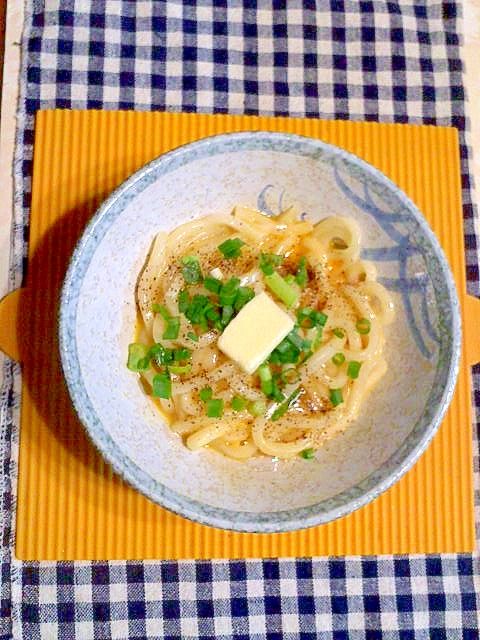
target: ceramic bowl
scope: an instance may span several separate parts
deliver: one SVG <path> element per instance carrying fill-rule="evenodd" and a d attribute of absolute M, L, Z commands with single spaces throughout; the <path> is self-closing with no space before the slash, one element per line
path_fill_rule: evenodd
<path fill-rule="evenodd" d="M 452 396 L 458 370 L 461 336 L 458 301 L 451 273 L 437 240 L 420 212 L 401 190 L 375 168 L 343 150 L 314 139 L 278 133 L 256 132 L 213 136 L 173 150 L 142 168 L 111 195 L 91 220 L 72 257 L 62 292 L 60 312 L 60 345 L 62 365 L 74 407 L 95 445 L 123 478 L 155 502 L 194 521 L 227 529 L 256 532 L 288 531 L 324 523 L 361 507 L 397 481 L 422 454 L 438 427 Z M 166 426 L 151 400 L 143 394 L 136 376 L 126 369 L 127 344 L 133 340 L 136 314 L 135 283 L 155 234 L 198 216 L 231 211 L 236 204 L 248 204 L 272 215 L 294 203 L 316 220 L 336 213 L 353 217 L 361 224 L 363 255 L 376 263 L 380 280 L 392 291 L 398 311 L 395 323 L 388 328 L 386 357 L 390 368 L 353 426 L 344 434 L 328 442 L 313 460 L 276 461 L 261 457 L 245 463 L 231 461 L 212 451 L 190 452 Z"/>

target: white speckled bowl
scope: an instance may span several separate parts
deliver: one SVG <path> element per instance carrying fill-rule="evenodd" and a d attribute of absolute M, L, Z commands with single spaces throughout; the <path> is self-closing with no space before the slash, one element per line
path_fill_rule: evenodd
<path fill-rule="evenodd" d="M 201 523 L 243 531 L 269 532 L 293 530 L 326 522 L 359 508 L 393 484 L 421 455 L 437 429 L 452 396 L 458 369 L 461 336 L 458 301 L 450 271 L 438 243 L 421 214 L 407 197 L 380 172 L 350 154 L 320 141 L 291 135 L 259 132 L 215 136 L 180 148 L 158 158 L 131 177 L 100 207 L 76 248 L 63 287 L 60 312 L 60 348 L 65 377 L 75 408 L 93 441 L 120 475 L 145 495 L 169 509 Z M 341 214 L 355 217 L 361 223 L 363 254 L 376 263 L 381 281 L 393 291 L 398 308 L 397 321 L 389 328 L 387 357 L 391 367 L 354 426 L 343 435 L 329 442 L 312 461 L 298 460 L 275 462 L 264 458 L 238 464 L 210 451 L 189 452 L 162 422 L 153 404 L 142 392 L 135 375 L 126 369 L 127 344 L 133 340 L 135 321 L 134 285 L 154 235 L 195 217 L 211 213 L 227 212 L 240 202 L 274 213 L 294 202 L 316 219 L 329 215 Z"/>

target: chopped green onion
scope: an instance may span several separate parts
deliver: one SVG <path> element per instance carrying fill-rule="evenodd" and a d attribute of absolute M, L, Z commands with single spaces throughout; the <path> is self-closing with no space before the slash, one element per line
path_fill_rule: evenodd
<path fill-rule="evenodd" d="M 311 341 L 311 347 L 310 352 L 313 353 L 319 347 L 322 340 L 323 334 L 323 328 L 320 326 L 314 326 L 309 333 L 309 337 Z"/>
<path fill-rule="evenodd" d="M 283 339 L 269 357 L 269 361 L 274 364 L 286 364 L 290 363 L 294 364 L 298 362 L 300 357 L 300 349 L 291 342 L 288 337 Z"/>
<path fill-rule="evenodd" d="M 163 350 L 163 346 L 159 343 L 154 343 L 150 348 L 148 354 L 150 357 L 154 357 Z"/>
<path fill-rule="evenodd" d="M 199 338 L 194 332 L 188 332 L 187 335 L 188 338 L 195 342 L 198 342 Z"/>
<path fill-rule="evenodd" d="M 333 334 L 340 339 L 344 337 L 345 335 L 343 330 L 338 328 L 334 328 L 333 330 Z"/>
<path fill-rule="evenodd" d="M 181 347 L 181 348 L 174 349 L 174 360 L 178 362 L 179 361 L 183 361 L 188 359 L 191 355 L 191 351 L 185 347 Z"/>
<path fill-rule="evenodd" d="M 194 284 L 202 281 L 202 274 L 200 265 L 198 257 L 190 255 L 189 256 L 185 256 L 181 259 L 182 265 L 182 273 L 185 280 L 188 284 Z"/>
<path fill-rule="evenodd" d="M 145 345 L 141 343 L 132 343 L 128 345 L 128 352 L 127 367 L 132 371 L 136 372 L 143 371 L 149 368 L 150 360 L 148 356 L 149 352 L 149 348 Z"/>
<path fill-rule="evenodd" d="M 280 364 L 297 364 L 300 359 L 300 351 L 295 347 L 292 344 L 288 349 L 280 353 Z"/>
<path fill-rule="evenodd" d="M 162 345 L 156 343 L 150 347 L 146 356 L 139 364 L 140 368 L 145 367 L 143 368 L 148 369 L 151 361 L 153 358 L 156 362 L 158 356 L 164 349 Z"/>
<path fill-rule="evenodd" d="M 271 420 L 275 421 L 282 417 L 294 403 L 298 397 L 301 391 L 301 387 L 299 387 L 291 393 L 286 400 L 275 409 L 271 416 Z"/>
<path fill-rule="evenodd" d="M 313 326 L 312 319 L 311 321 L 311 316 L 314 311 L 313 307 L 302 307 L 298 309 L 296 316 L 297 316 L 297 322 L 300 327 L 304 326 L 309 327 Z"/>
<path fill-rule="evenodd" d="M 163 372 L 154 376 L 152 383 L 152 393 L 154 397 L 159 397 L 165 399 L 169 399 L 171 396 L 171 383 L 170 376 L 168 372 Z"/>
<path fill-rule="evenodd" d="M 308 275 L 306 265 L 306 257 L 302 256 L 300 259 L 295 277 L 297 284 L 302 287 L 306 287 L 305 286 L 308 280 Z"/>
<path fill-rule="evenodd" d="M 299 381 L 300 377 L 298 370 L 294 367 L 288 367 L 281 372 L 280 377 L 281 381 L 285 384 L 293 384 Z"/>
<path fill-rule="evenodd" d="M 267 363 L 263 363 L 263 364 L 259 366 L 258 371 L 259 376 L 261 385 L 261 389 L 264 394 L 268 396 L 272 394 L 273 389 L 273 385 L 272 374 L 269 366 Z"/>
<path fill-rule="evenodd" d="M 222 327 L 226 327 L 233 317 L 234 311 L 233 307 L 228 305 L 223 307 L 221 317 L 221 323 Z"/>
<path fill-rule="evenodd" d="M 283 403 L 279 405 L 277 409 L 272 413 L 271 420 L 275 421 L 279 419 L 287 412 L 288 408 L 288 404 L 285 400 Z"/>
<path fill-rule="evenodd" d="M 192 367 L 191 363 L 189 363 L 182 365 L 176 364 L 172 364 L 168 365 L 168 371 L 171 373 L 179 375 L 184 374 L 190 373 Z"/>
<path fill-rule="evenodd" d="M 293 285 L 288 284 L 282 276 L 278 272 L 274 271 L 273 273 L 264 275 L 266 284 L 269 288 L 288 308 L 293 306 L 298 301 L 299 295 L 298 289 Z"/>
<path fill-rule="evenodd" d="M 246 243 L 239 238 L 232 238 L 225 241 L 218 246 L 219 251 L 223 254 L 225 258 L 230 259 L 238 258 L 241 254 L 241 247 Z"/>
<path fill-rule="evenodd" d="M 314 458 L 315 456 L 315 450 L 312 448 L 308 448 L 300 452 L 300 456 L 305 459 L 308 460 L 310 460 Z"/>
<path fill-rule="evenodd" d="M 167 322 L 165 330 L 162 336 L 162 338 L 166 340 L 169 339 L 174 340 L 178 338 L 180 327 L 180 318 L 176 316 L 177 317 L 170 317 L 165 321 Z"/>
<path fill-rule="evenodd" d="M 254 416 L 260 416 L 265 414 L 267 406 L 265 402 L 261 400 L 258 400 L 251 403 L 248 408 L 249 412 Z"/>
<path fill-rule="evenodd" d="M 313 355 L 314 351 L 313 349 L 307 349 L 309 350 L 305 351 L 302 357 L 302 363 L 306 362 L 309 358 Z M 313 344 L 312 346 L 314 346 Z"/>
<path fill-rule="evenodd" d="M 139 361 L 138 364 L 138 370 L 140 371 L 144 371 L 149 369 L 150 368 L 151 358 L 148 356 Z"/>
<path fill-rule="evenodd" d="M 274 374 L 272 377 L 272 381 L 273 389 L 272 387 L 271 397 L 277 402 L 282 402 L 285 400 L 285 396 L 281 390 L 279 383 L 281 380 L 280 374 Z"/>
<path fill-rule="evenodd" d="M 206 317 L 206 313 L 208 309 L 215 308 L 208 296 L 196 294 L 189 303 L 187 308 L 184 313 L 188 320 L 195 325 L 199 325 L 203 330 L 208 330 L 208 325 Z"/>
<path fill-rule="evenodd" d="M 367 318 L 362 318 L 357 321 L 356 325 L 356 329 L 360 334 L 365 335 L 369 333 L 371 328 L 371 323 L 369 319 Z"/>
<path fill-rule="evenodd" d="M 218 328 L 220 327 L 221 323 L 220 324 L 221 317 L 219 312 L 215 307 L 211 306 L 206 309 L 205 313 L 205 317 L 209 320 L 210 320 L 213 325 Z"/>
<path fill-rule="evenodd" d="M 292 330 L 287 336 L 287 340 L 289 340 L 299 351 L 303 350 L 306 345 L 305 344 L 305 340 L 294 330 Z M 307 347 L 308 348 L 309 344 Z"/>
<path fill-rule="evenodd" d="M 237 312 L 255 296 L 255 292 L 252 288 L 244 286 L 239 286 L 237 290 L 234 305 L 234 310 Z"/>
<path fill-rule="evenodd" d="M 355 361 L 350 361 L 347 368 L 347 374 L 349 378 L 354 379 L 358 378 L 361 366 L 361 362 Z"/>
<path fill-rule="evenodd" d="M 220 397 L 215 399 L 208 399 L 207 404 L 206 412 L 208 417 L 217 418 L 222 416 L 224 408 L 224 401 Z"/>
<path fill-rule="evenodd" d="M 153 303 L 152 308 L 154 312 L 160 314 L 166 321 L 170 318 L 170 314 L 168 310 L 165 306 L 158 304 L 154 304 Z"/>
<path fill-rule="evenodd" d="M 268 361 L 272 364 L 281 364 L 280 356 L 279 352 L 276 349 L 272 351 L 272 352 L 268 358 Z"/>
<path fill-rule="evenodd" d="M 320 311 L 315 311 L 313 315 L 313 318 L 314 326 L 319 326 L 324 327 L 328 319 L 327 315 Z"/>
<path fill-rule="evenodd" d="M 245 399 L 239 396 L 234 396 L 231 401 L 231 406 L 233 410 L 238 412 L 243 410 L 244 409 L 245 409 L 247 403 Z"/>
<path fill-rule="evenodd" d="M 268 253 L 260 253 L 259 264 L 260 268 L 265 275 L 270 275 L 274 273 L 274 267 L 282 264 L 284 257 L 279 255 Z"/>
<path fill-rule="evenodd" d="M 233 306 L 239 289 L 240 279 L 235 277 L 231 277 L 227 282 L 223 284 L 219 292 L 219 302 L 221 306 Z"/>
<path fill-rule="evenodd" d="M 212 398 L 213 392 L 211 388 L 212 387 L 203 387 L 199 392 L 199 396 L 201 401 L 206 402 Z"/>
<path fill-rule="evenodd" d="M 155 353 L 154 353 L 153 357 L 158 365 L 162 366 L 172 362 L 174 357 L 173 353 L 173 349 L 163 347 L 163 345 L 157 344 L 159 348 L 155 349 Z"/>
<path fill-rule="evenodd" d="M 209 276 L 204 278 L 203 284 L 206 289 L 216 294 L 218 294 L 219 293 L 222 286 L 222 282 L 218 279 L 211 276 Z"/>
<path fill-rule="evenodd" d="M 154 312 L 160 314 L 166 322 L 166 326 L 164 332 L 162 336 L 163 339 L 175 339 L 178 337 L 180 326 L 180 320 L 178 316 L 172 317 L 166 307 L 162 305 L 154 304 L 152 307 Z"/>
<path fill-rule="evenodd" d="M 343 353 L 339 352 L 332 357 L 332 361 L 335 365 L 339 366 L 345 362 L 345 356 Z"/>
<path fill-rule="evenodd" d="M 328 318 L 327 315 L 320 311 L 314 309 L 310 307 L 301 307 L 297 312 L 297 322 L 300 327 L 308 328 L 317 327 L 322 327 L 325 325 Z"/>
<path fill-rule="evenodd" d="M 340 389 L 331 389 L 330 392 L 330 401 L 334 407 L 338 406 L 339 404 L 343 403 L 343 397 L 342 390 Z"/>
<path fill-rule="evenodd" d="M 177 298 L 178 306 L 180 313 L 185 313 L 188 307 L 190 302 L 190 298 L 187 290 L 186 289 L 182 289 L 179 293 Z"/>

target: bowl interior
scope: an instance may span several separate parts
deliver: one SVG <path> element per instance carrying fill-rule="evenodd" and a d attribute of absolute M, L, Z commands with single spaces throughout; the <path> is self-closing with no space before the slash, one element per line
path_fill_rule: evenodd
<path fill-rule="evenodd" d="M 120 474 L 149 497 L 183 515 L 213 525 L 243 530 L 268 531 L 293 529 L 330 520 L 348 512 L 376 496 L 404 473 L 426 447 L 441 419 L 452 394 L 457 371 L 460 340 L 458 304 L 450 272 L 434 235 L 409 199 L 379 172 L 350 154 L 318 141 L 282 134 L 255 133 L 218 136 L 178 149 L 146 166 L 116 191 L 97 213 L 77 247 L 63 289 L 60 322 L 61 358 L 73 402 L 92 439 Z M 203 214 L 229 212 L 236 204 L 248 204 L 273 214 L 295 203 L 314 220 L 337 214 L 354 217 L 361 225 L 363 255 L 376 263 L 380 280 L 393 292 L 398 312 L 394 324 L 388 327 L 386 353 L 389 368 L 353 427 L 326 445 L 313 460 L 273 461 L 265 458 L 239 464 L 208 451 L 191 452 L 172 434 L 126 365 L 127 344 L 133 340 L 136 312 L 134 294 L 136 280 L 154 235 Z"/>

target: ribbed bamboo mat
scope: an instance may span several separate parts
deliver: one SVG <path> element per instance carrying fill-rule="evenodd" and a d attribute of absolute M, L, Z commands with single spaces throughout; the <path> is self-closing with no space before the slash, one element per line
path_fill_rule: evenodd
<path fill-rule="evenodd" d="M 382 170 L 412 198 L 429 221 L 444 248 L 456 280 L 466 321 L 476 301 L 465 294 L 465 270 L 458 139 L 455 128 L 241 116 L 126 112 L 46 111 L 37 113 L 35 141 L 28 272 L 25 292 L 11 298 L 9 314 L 18 310 L 16 331 L 3 338 L 23 362 L 23 374 L 16 538 L 16 554 L 21 559 L 120 559 L 221 558 L 473 551 L 475 544 L 474 530 L 470 366 L 475 356 L 471 338 L 473 330 L 467 322 L 459 380 L 453 402 L 437 435 L 417 464 L 393 487 L 370 504 L 343 519 L 311 529 L 285 534 L 248 534 L 228 532 L 194 524 L 153 504 L 119 479 L 92 446 L 73 411 L 60 371 L 56 334 L 58 294 L 71 252 L 89 218 L 115 187 L 146 162 L 176 146 L 211 134 L 253 129 L 290 132 L 315 137 L 347 149 Z"/>

